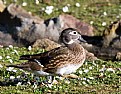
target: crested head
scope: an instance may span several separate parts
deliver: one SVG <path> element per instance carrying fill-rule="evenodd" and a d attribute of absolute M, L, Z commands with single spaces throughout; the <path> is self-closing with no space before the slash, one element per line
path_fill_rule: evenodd
<path fill-rule="evenodd" d="M 76 29 L 72 28 L 66 28 L 68 29 L 64 29 L 61 33 L 60 37 L 60 41 L 66 45 L 72 44 L 76 42 L 76 40 L 80 39 L 81 36 Z"/>

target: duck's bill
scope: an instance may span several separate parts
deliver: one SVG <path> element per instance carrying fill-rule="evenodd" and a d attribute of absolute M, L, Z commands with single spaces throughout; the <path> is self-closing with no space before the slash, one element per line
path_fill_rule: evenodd
<path fill-rule="evenodd" d="M 87 41 L 83 39 L 81 35 L 80 36 L 78 40 L 81 42 L 82 42 L 86 43 Z"/>

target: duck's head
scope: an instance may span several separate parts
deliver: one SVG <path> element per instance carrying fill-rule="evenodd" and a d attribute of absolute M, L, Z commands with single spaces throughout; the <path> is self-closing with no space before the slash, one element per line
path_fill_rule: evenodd
<path fill-rule="evenodd" d="M 61 33 L 60 37 L 60 41 L 66 45 L 72 44 L 76 42 L 77 42 L 77 40 L 84 42 L 86 42 L 81 36 L 76 29 L 72 28 L 66 28 L 68 29 L 64 29 Z"/>

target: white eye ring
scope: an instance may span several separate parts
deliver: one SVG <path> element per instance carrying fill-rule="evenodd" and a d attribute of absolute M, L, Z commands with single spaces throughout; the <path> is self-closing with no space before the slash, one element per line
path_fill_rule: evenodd
<path fill-rule="evenodd" d="M 73 31 L 68 34 L 74 35 L 77 35 L 77 31 Z"/>

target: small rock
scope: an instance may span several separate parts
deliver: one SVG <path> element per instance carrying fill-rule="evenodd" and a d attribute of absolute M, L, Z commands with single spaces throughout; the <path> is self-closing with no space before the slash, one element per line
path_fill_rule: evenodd
<path fill-rule="evenodd" d="M 52 41 L 48 39 L 39 39 L 31 46 L 34 48 L 41 48 L 46 50 L 47 51 L 48 51 L 55 48 L 62 46 L 58 44 L 53 41 Z"/>
<path fill-rule="evenodd" d="M 63 14 L 59 16 L 60 21 L 62 28 L 65 28 L 63 29 L 68 28 L 69 28 L 69 27 L 78 29 L 79 31 L 82 35 L 93 36 L 94 34 L 93 30 L 94 28 L 88 24 L 84 22 L 83 22 L 76 18 L 71 15 L 65 14 Z"/>

